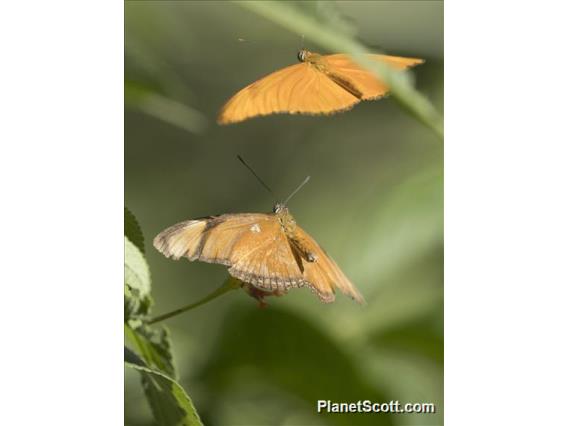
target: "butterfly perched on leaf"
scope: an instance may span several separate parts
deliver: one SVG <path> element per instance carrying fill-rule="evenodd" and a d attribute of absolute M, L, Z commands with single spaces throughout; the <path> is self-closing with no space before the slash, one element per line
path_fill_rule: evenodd
<path fill-rule="evenodd" d="M 243 288 L 263 304 L 263 298 L 270 295 L 281 296 L 293 288 L 308 287 L 325 303 L 334 302 L 336 288 L 359 303 L 364 303 L 363 297 L 334 261 L 318 244 L 311 236 L 298 225 L 286 206 L 287 201 L 309 180 L 309 176 L 287 199 L 284 203 L 276 203 L 271 213 L 252 213 L 226 214 L 184 221 L 166 229 L 156 236 L 153 242 L 154 247 L 168 258 L 178 259 L 185 257 L 192 261 L 199 261 L 227 265 L 229 274 L 244 283 Z M 239 158 L 269 191 L 270 190 L 240 156 Z"/>
<path fill-rule="evenodd" d="M 369 71 L 361 67 L 345 54 L 322 55 L 303 49 L 298 52 L 299 64 L 289 66 L 268 75 L 242 89 L 226 102 L 219 113 L 218 124 L 227 124 L 239 122 L 253 117 L 280 113 L 317 115 L 322 114 L 331 114 L 349 109 L 361 101 L 377 99 L 385 96 L 389 90 L 388 86 Z M 371 54 L 369 58 L 383 63 L 398 71 L 423 63 L 423 59 Z"/>

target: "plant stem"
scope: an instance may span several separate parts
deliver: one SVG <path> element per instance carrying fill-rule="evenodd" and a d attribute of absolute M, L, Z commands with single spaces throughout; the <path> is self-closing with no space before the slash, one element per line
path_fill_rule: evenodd
<path fill-rule="evenodd" d="M 403 72 L 393 70 L 388 66 L 378 61 L 371 60 L 367 56 L 371 52 L 351 35 L 339 30 L 333 22 L 319 20 L 289 2 L 265 1 L 237 1 L 238 5 L 266 18 L 295 33 L 304 36 L 309 40 L 333 52 L 350 54 L 359 64 L 373 72 L 378 77 L 387 84 L 392 94 L 401 104 L 424 124 L 433 130 L 439 138 L 443 141 L 443 121 L 442 117 L 427 98 L 416 90 L 413 86 L 407 75 Z"/>
<path fill-rule="evenodd" d="M 165 314 L 161 315 L 149 320 L 147 323 L 149 324 L 153 324 L 178 315 L 202 305 L 232 290 L 237 289 L 241 287 L 241 282 L 231 277 L 224 282 L 222 286 L 217 289 L 202 299 L 198 301 L 188 305 Z"/>

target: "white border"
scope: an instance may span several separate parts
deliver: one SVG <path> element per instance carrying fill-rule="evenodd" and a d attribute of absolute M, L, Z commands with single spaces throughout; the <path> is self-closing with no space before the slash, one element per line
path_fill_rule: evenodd
<path fill-rule="evenodd" d="M 122 277 L 123 271 L 123 4 L 119 2 L 55 2 L 3 2 L 0 18 L 1 61 L 0 70 L 0 139 L 1 147 L 0 162 L 2 243 L 0 247 L 2 295 L 1 319 L 2 331 L 1 365 L 4 371 L 0 385 L 0 424 L 114 425 L 123 423 Z"/>
<path fill-rule="evenodd" d="M 556 2 L 481 1 L 459 2 L 454 0 L 445 3 L 445 249 L 445 356 L 445 404 L 446 424 L 545 425 L 568 424 L 566 405 L 567 362 L 568 238 L 568 175 L 567 98 L 566 11 Z"/>
<path fill-rule="evenodd" d="M 119 2 L 7 2 L 0 13 L 1 73 L 0 177 L 2 184 L 2 307 L 0 313 L 3 326 L 1 360 L 3 367 L 0 424 L 119 424 L 123 421 L 122 294 L 118 281 L 122 280 L 123 132 L 122 94 L 123 68 L 123 5 Z M 566 424 L 565 400 L 567 377 L 566 319 L 567 285 L 567 195 L 566 67 L 567 14 L 559 2 L 445 2 L 446 112 L 446 424 Z"/>

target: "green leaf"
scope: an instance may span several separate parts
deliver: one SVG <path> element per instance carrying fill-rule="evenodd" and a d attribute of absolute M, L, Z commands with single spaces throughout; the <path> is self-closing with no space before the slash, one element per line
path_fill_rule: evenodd
<path fill-rule="evenodd" d="M 150 294 L 151 289 L 150 274 L 149 268 L 145 259 L 141 251 L 125 236 L 125 283 L 132 289 L 138 291 L 140 296 L 142 297 Z"/>
<path fill-rule="evenodd" d="M 428 99 L 418 92 L 413 86 L 412 82 L 407 73 L 394 71 L 386 65 L 368 58 L 367 54 L 373 53 L 360 43 L 347 31 L 342 26 L 337 24 L 339 12 L 332 13 L 330 2 L 318 2 L 317 5 L 326 5 L 322 7 L 303 7 L 304 2 L 295 3 L 289 2 L 263 1 L 237 1 L 238 4 L 306 38 L 335 53 L 346 53 L 351 55 L 359 64 L 373 72 L 390 87 L 390 92 L 399 102 L 405 108 L 423 123 L 434 131 L 439 137 L 443 139 L 443 123 L 442 118 Z"/>
<path fill-rule="evenodd" d="M 134 320 L 131 324 L 125 325 L 125 330 L 128 337 L 134 345 L 144 360 L 146 364 L 163 372 L 174 378 L 177 378 L 171 351 L 171 341 L 168 329 L 164 327 L 150 327 L 139 321 L 137 326 Z"/>
<path fill-rule="evenodd" d="M 172 378 L 158 370 L 149 367 L 133 352 L 125 347 L 125 366 L 139 371 L 142 377 L 142 381 L 143 387 L 150 404 L 155 420 L 159 425 L 168 426 L 202 426 L 202 423 L 190 398 L 180 384 Z"/>
<path fill-rule="evenodd" d="M 145 253 L 144 244 L 144 240 L 142 231 L 140 226 L 136 218 L 132 212 L 126 207 L 124 209 L 124 235 L 143 253 Z"/>
<path fill-rule="evenodd" d="M 134 317 L 147 314 L 152 302 L 150 295 L 151 287 L 150 273 L 149 268 L 142 252 L 125 236 L 125 316 L 127 320 Z"/>

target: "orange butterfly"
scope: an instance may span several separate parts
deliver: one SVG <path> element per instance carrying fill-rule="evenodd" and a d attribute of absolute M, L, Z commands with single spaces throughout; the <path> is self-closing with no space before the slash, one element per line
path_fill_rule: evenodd
<path fill-rule="evenodd" d="M 335 287 L 359 303 L 364 303 L 363 297 L 332 259 L 325 252 L 310 235 L 300 228 L 286 206 L 287 201 L 308 181 L 309 176 L 288 198 L 284 203 L 276 203 L 271 213 L 254 213 L 226 214 L 185 221 L 172 226 L 161 232 L 153 241 L 154 247 L 168 258 L 179 259 L 186 256 L 190 261 L 198 261 L 221 264 L 227 266 L 230 275 L 245 283 L 244 289 L 263 304 L 263 297 L 270 295 L 280 296 L 287 293 L 291 288 L 308 287 L 326 304 L 335 301 Z"/>
<path fill-rule="evenodd" d="M 349 109 L 362 100 L 371 100 L 380 98 L 388 94 L 389 88 L 371 72 L 362 68 L 344 54 L 322 55 L 303 49 L 298 52 L 298 58 L 301 63 L 281 69 L 245 87 L 232 97 L 223 107 L 218 117 L 218 124 L 236 123 L 260 115 L 267 115 L 275 113 L 304 114 L 331 114 Z M 402 70 L 423 63 L 423 59 L 371 54 L 370 59 L 382 62 L 398 70 Z"/>

